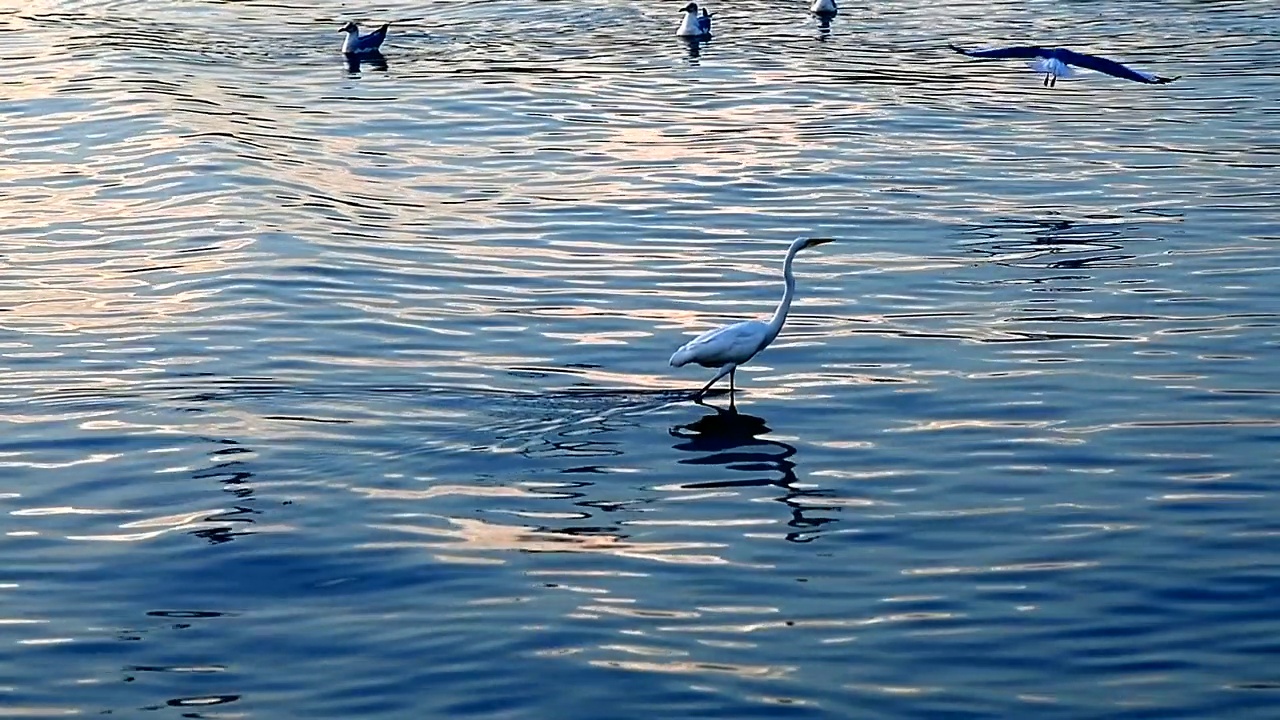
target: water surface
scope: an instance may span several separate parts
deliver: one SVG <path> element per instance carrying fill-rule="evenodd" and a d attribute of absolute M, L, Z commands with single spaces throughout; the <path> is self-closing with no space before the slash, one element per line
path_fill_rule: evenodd
<path fill-rule="evenodd" d="M 1275 716 L 1277 631 L 1277 315 L 1280 29 L 1267 2 L 880 3 L 847 9 L 825 30 L 796 2 L 718 4 L 716 38 L 693 49 L 671 37 L 679 14 L 670 2 L 385 2 L 358 9 L 338 3 L 69 0 L 0 4 L 0 136 L 6 160 L 0 173 L 0 492 L 5 514 L 0 712 L 13 716 L 497 717 L 1268 718 Z M 702 329 L 773 310 L 785 245 L 800 234 L 838 238 L 797 260 L 800 293 L 783 336 L 738 375 L 737 414 L 688 402 L 709 371 L 666 367 L 671 350 Z M 1181 81 L 1157 87 L 1092 75 L 1048 89 L 1021 63 L 976 63 L 945 50 L 946 46 L 1042 42 L 1098 52 Z M 345 21 L 394 22 L 383 63 L 346 64 L 336 30 Z"/>

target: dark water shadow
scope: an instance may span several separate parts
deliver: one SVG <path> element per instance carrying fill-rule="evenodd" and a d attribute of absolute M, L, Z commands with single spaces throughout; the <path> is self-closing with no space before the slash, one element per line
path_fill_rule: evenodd
<path fill-rule="evenodd" d="M 686 52 L 689 59 L 694 60 L 698 59 L 701 55 L 701 50 L 704 45 L 709 45 L 710 41 L 705 39 L 689 38 L 679 38 L 685 47 Z"/>
<path fill-rule="evenodd" d="M 1170 222 L 1163 218 L 1157 221 L 1116 216 L 1105 216 L 1081 222 L 1057 218 L 1044 218 L 1028 220 L 1004 220 L 968 227 L 964 232 L 979 239 L 965 243 L 967 251 L 982 256 L 989 262 L 1011 268 L 1071 270 L 1112 269 L 1156 266 L 1154 262 L 1140 261 L 1137 253 L 1127 251 L 1130 244 L 1163 240 L 1151 227 L 1153 222 Z"/>
<path fill-rule="evenodd" d="M 831 32 L 832 21 L 837 17 L 837 13 L 814 13 L 815 18 L 818 20 L 820 33 L 818 38 L 821 42 L 827 40 Z"/>
<path fill-rule="evenodd" d="M 360 53 L 358 54 L 352 53 L 344 55 L 346 63 L 348 74 L 359 74 L 364 66 L 366 65 L 373 70 L 385 72 L 388 70 L 388 62 L 384 55 L 378 51 Z"/>
<path fill-rule="evenodd" d="M 685 484 L 686 489 L 713 489 L 759 487 L 773 487 L 783 491 L 774 500 L 790 509 L 791 518 L 786 523 L 792 530 L 784 536 L 790 542 L 811 542 L 818 534 L 818 529 L 839 519 L 827 514 L 840 512 L 839 506 L 814 503 L 814 499 L 831 497 L 830 491 L 817 488 L 799 488 L 796 473 L 797 448 L 787 443 L 763 437 L 772 432 L 763 418 L 711 406 L 716 411 L 687 424 L 672 427 L 668 433 L 678 441 L 672 446 L 679 451 L 697 455 L 679 460 L 680 465 L 718 466 L 744 475 L 741 479 L 705 481 Z"/>
<path fill-rule="evenodd" d="M 193 536 L 202 538 L 213 545 L 229 542 L 237 538 L 256 534 L 251 528 L 262 511 L 252 507 L 255 501 L 255 489 L 252 482 L 255 474 L 248 461 L 240 457 L 246 455 L 252 458 L 256 451 L 231 438 L 204 438 L 218 447 L 210 452 L 210 465 L 196 470 L 192 473 L 193 480 L 217 482 L 223 491 L 234 497 L 234 503 L 230 509 L 205 517 L 201 528 L 188 532 Z"/>

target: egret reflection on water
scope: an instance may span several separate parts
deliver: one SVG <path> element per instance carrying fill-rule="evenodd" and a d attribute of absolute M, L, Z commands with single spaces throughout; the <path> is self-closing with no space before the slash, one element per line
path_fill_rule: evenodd
<path fill-rule="evenodd" d="M 713 407 L 714 413 L 672 428 L 668 432 L 678 440 L 676 450 L 697 455 L 678 461 L 682 465 L 721 465 L 724 469 L 753 474 L 751 478 L 724 480 L 702 480 L 684 485 L 688 489 L 771 487 L 783 489 L 782 495 L 772 499 L 790 508 L 791 518 L 787 520 L 787 542 L 813 542 L 815 530 L 837 520 L 823 513 L 841 511 L 839 506 L 813 502 L 813 498 L 829 497 L 829 489 L 796 487 L 800 480 L 796 478 L 796 446 L 764 437 L 773 432 L 762 418 Z"/>
<path fill-rule="evenodd" d="M 772 342 L 780 332 L 786 320 L 795 290 L 795 280 L 792 268 L 794 258 L 800 250 L 831 242 L 831 238 L 808 238 L 800 237 L 790 245 L 783 264 L 783 271 L 785 287 L 783 296 L 772 317 L 767 323 L 757 320 L 744 321 L 704 332 L 675 351 L 668 362 L 673 368 L 692 363 L 705 367 L 718 369 L 717 374 L 695 394 L 695 401 L 700 400 L 713 385 L 727 374 L 730 378 L 730 402 L 733 407 L 736 368 L 747 362 Z"/>
<path fill-rule="evenodd" d="M 682 465 L 710 466 L 717 465 L 736 472 L 750 473 L 752 477 L 742 479 L 697 481 L 685 484 L 685 489 L 714 489 L 764 487 L 776 487 L 784 492 L 773 500 L 790 508 L 791 517 L 786 523 L 791 529 L 784 538 L 792 542 L 811 542 L 817 529 L 830 523 L 836 522 L 837 518 L 814 513 L 839 513 L 840 507 L 833 504 L 815 504 L 812 499 L 829 497 L 830 491 L 819 488 L 800 488 L 796 472 L 797 448 L 787 443 L 765 437 L 772 432 L 763 418 L 724 409 L 711 407 L 715 411 L 692 422 L 672 427 L 668 433 L 679 441 L 672 447 L 679 451 L 698 454 L 693 458 L 685 458 L 678 461 Z"/>

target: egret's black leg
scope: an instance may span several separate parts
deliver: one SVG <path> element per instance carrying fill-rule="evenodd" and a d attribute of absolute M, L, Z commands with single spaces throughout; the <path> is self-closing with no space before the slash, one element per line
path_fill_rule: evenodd
<path fill-rule="evenodd" d="M 724 377 L 723 367 L 715 376 L 695 394 L 694 399 L 696 401 L 700 401 L 701 399 L 715 383 Z"/>
<path fill-rule="evenodd" d="M 1051 74 L 1046 73 L 1043 83 L 1044 86 L 1049 86 Z"/>
<path fill-rule="evenodd" d="M 736 411 L 735 399 L 736 391 L 735 382 L 736 368 L 730 372 L 731 389 L 730 400 L 730 409 Z"/>

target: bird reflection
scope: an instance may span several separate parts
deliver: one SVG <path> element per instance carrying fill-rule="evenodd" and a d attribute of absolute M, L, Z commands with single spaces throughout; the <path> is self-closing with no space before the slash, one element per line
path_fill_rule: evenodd
<path fill-rule="evenodd" d="M 700 58 L 702 41 L 695 38 L 681 38 L 684 44 L 689 58 L 692 59 Z"/>
<path fill-rule="evenodd" d="M 215 545 L 225 543 L 238 537 L 254 534 L 248 527 L 257 521 L 253 517 L 261 513 L 248 505 L 253 499 L 254 489 L 250 482 L 255 474 L 243 460 L 237 459 L 238 455 L 254 453 L 252 449 L 244 447 L 236 440 L 224 438 L 209 439 L 220 447 L 210 453 L 212 464 L 193 473 L 192 478 L 199 480 L 215 480 L 221 484 L 223 490 L 232 494 L 241 504 L 234 505 L 232 509 L 204 517 L 206 525 L 190 533 Z"/>
<path fill-rule="evenodd" d="M 1114 217 L 1104 217 L 1092 222 L 1082 223 L 1063 219 L 1004 220 L 989 224 L 973 226 L 966 231 L 979 237 L 979 241 L 966 243 L 970 251 L 986 257 L 989 262 L 1009 267 L 1079 270 L 1106 268 L 1139 267 L 1150 263 L 1133 262 L 1139 255 L 1127 251 L 1126 244 L 1144 239 L 1137 234 L 1140 229 L 1135 220 L 1117 223 Z"/>
<path fill-rule="evenodd" d="M 387 71 L 388 65 L 386 58 L 381 52 L 375 51 L 358 54 L 349 54 L 345 55 L 348 72 L 352 74 L 360 74 L 363 65 L 367 65 L 374 70 L 383 71 Z"/>
<path fill-rule="evenodd" d="M 763 418 L 706 405 L 716 411 L 691 423 L 670 428 L 669 434 L 680 440 L 673 447 L 677 450 L 697 454 L 697 457 L 679 460 L 682 465 L 720 465 L 727 469 L 752 475 L 742 479 L 695 482 L 683 486 L 690 489 L 761 487 L 773 486 L 782 490 L 783 494 L 774 499 L 790 508 L 791 518 L 787 524 L 793 530 L 785 536 L 791 542 L 809 542 L 816 537 L 818 528 L 837 519 L 822 514 L 838 512 L 838 506 L 814 504 L 811 499 L 829 497 L 829 491 L 810 488 L 797 488 L 796 465 L 792 458 L 798 453 L 795 447 L 783 442 L 764 438 L 771 430 Z"/>

